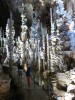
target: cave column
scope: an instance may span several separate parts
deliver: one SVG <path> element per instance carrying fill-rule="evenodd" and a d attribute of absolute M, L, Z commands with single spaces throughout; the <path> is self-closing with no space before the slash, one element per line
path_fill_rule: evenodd
<path fill-rule="evenodd" d="M 73 10 L 75 13 L 75 0 L 71 0 L 70 2 L 69 0 L 69 5 L 70 3 L 73 7 L 72 11 Z M 70 7 L 69 6 L 69 8 L 70 8 Z"/>
<path fill-rule="evenodd" d="M 39 76 L 39 84 L 41 87 L 41 82 L 40 71 L 40 40 L 38 38 L 38 64 Z"/>
<path fill-rule="evenodd" d="M 43 27 L 42 23 L 41 22 L 41 27 L 42 39 L 43 51 L 43 70 L 45 70 L 45 38 L 47 31 L 46 27 Z"/>
<path fill-rule="evenodd" d="M 50 17 L 51 21 L 51 35 L 53 35 L 54 31 L 54 25 L 52 21 L 52 8 L 50 8 L 50 15 L 51 19 Z M 50 52 L 50 59 L 51 57 L 50 62 L 50 69 L 52 70 L 53 69 L 52 66 L 53 61 L 52 60 L 52 50 Z M 52 49 L 52 45 L 51 44 L 51 49 Z"/>
<path fill-rule="evenodd" d="M 9 60 L 10 72 L 9 71 L 10 77 L 12 77 L 12 73 L 13 61 L 13 40 L 12 36 L 13 38 L 12 33 L 13 22 L 12 17 L 12 12 L 10 12 L 9 27 L 9 42 L 8 46 L 9 52 Z"/>
<path fill-rule="evenodd" d="M 48 70 L 50 70 L 49 59 L 49 38 L 48 34 L 46 34 L 47 46 L 47 60 Z"/>
<path fill-rule="evenodd" d="M 23 63 L 25 63 L 25 43 L 27 39 L 27 30 L 28 28 L 25 24 L 27 20 L 25 15 L 24 12 L 24 4 L 22 4 L 22 9 L 21 16 L 22 24 L 21 26 L 22 30 L 21 35 L 22 45 L 23 45 L 22 48 L 23 48 L 22 51 L 23 51 L 22 54 L 23 52 L 22 57 L 21 58 Z"/>

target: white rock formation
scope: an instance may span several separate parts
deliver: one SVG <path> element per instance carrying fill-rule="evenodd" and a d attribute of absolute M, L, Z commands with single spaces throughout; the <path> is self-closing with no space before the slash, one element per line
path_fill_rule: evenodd
<path fill-rule="evenodd" d="M 73 100 L 71 99 L 75 96 L 74 95 L 73 93 L 66 93 L 65 96 L 65 100 Z"/>

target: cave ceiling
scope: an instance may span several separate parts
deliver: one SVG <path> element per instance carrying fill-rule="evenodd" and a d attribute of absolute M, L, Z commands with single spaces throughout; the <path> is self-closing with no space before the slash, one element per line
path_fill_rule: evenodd
<path fill-rule="evenodd" d="M 20 35 L 21 29 L 20 27 L 22 23 L 21 22 L 21 13 L 20 8 L 23 1 L 25 5 L 25 11 L 27 20 L 27 24 L 28 28 L 30 28 L 32 24 L 34 12 L 37 11 L 38 13 L 38 14 L 37 18 L 41 20 L 40 21 L 44 24 L 42 25 L 49 27 L 50 25 L 50 10 L 49 12 L 50 6 L 50 0 L 41 0 L 43 1 L 39 0 L 0 0 L 0 14 L 1 12 L 0 17 L 0 21 L 2 21 L 0 25 L 1 27 L 1 24 L 3 28 L 5 28 L 4 24 L 5 26 L 7 22 L 7 20 L 10 16 L 10 11 L 12 11 L 14 23 L 15 30 L 16 32 L 16 36 Z M 43 3 L 45 5 L 42 5 L 42 1 Z"/>

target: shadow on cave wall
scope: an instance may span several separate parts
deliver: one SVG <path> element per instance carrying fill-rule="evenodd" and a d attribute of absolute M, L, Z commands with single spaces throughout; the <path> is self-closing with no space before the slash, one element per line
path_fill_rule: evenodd
<path fill-rule="evenodd" d="M 2 33 L 4 30 L 4 34 L 5 32 L 7 20 L 10 16 L 9 8 L 8 7 L 6 0 L 4 1 L 5 0 L 0 0 L 0 27 L 2 27 Z"/>
<path fill-rule="evenodd" d="M 6 29 L 7 19 L 11 18 L 10 17 L 10 7 L 8 5 L 7 0 L 0 0 L 0 27 L 2 27 L 2 33 L 4 30 L 4 37 L 6 37 L 6 33 L 5 35 Z M 14 22 L 15 35 L 14 39 L 18 37 L 19 35 L 20 37 L 21 29 L 21 25 L 22 23 L 21 18 L 21 14 L 18 9 L 17 6 L 15 10 L 12 9 L 12 14 Z M 27 17 L 27 21 L 26 24 L 28 27 L 28 29 L 30 29 L 31 25 L 32 25 L 32 21 L 30 17 Z M 29 36 L 29 30 L 27 32 Z M 13 6 L 14 8 L 14 5 Z M 26 11 L 26 13 L 27 13 L 27 12 Z"/>
<path fill-rule="evenodd" d="M 4 30 L 4 37 L 6 37 L 6 33 L 5 35 L 6 29 L 7 19 L 11 18 L 10 17 L 10 9 L 9 8 L 6 0 L 0 0 L 0 26 L 2 29 L 2 34 Z M 15 33 L 15 38 L 19 36 L 20 36 L 21 28 L 22 27 L 20 27 L 22 22 L 21 21 L 21 15 L 18 9 L 14 10 L 16 11 L 12 11 L 14 23 L 15 32 L 16 34 Z"/>

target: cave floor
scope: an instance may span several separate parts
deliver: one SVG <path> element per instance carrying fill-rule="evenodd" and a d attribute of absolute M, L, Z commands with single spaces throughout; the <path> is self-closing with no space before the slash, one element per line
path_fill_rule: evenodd
<path fill-rule="evenodd" d="M 13 72 L 14 81 L 11 81 L 11 86 L 10 90 L 8 94 L 4 96 L 0 96 L 0 100 L 48 100 L 48 96 L 46 92 L 39 86 L 37 84 L 33 84 L 35 83 L 31 80 L 31 87 L 29 90 L 28 87 L 25 73 L 24 71 L 22 79 L 20 79 L 17 73 L 17 71 L 16 66 Z"/>

